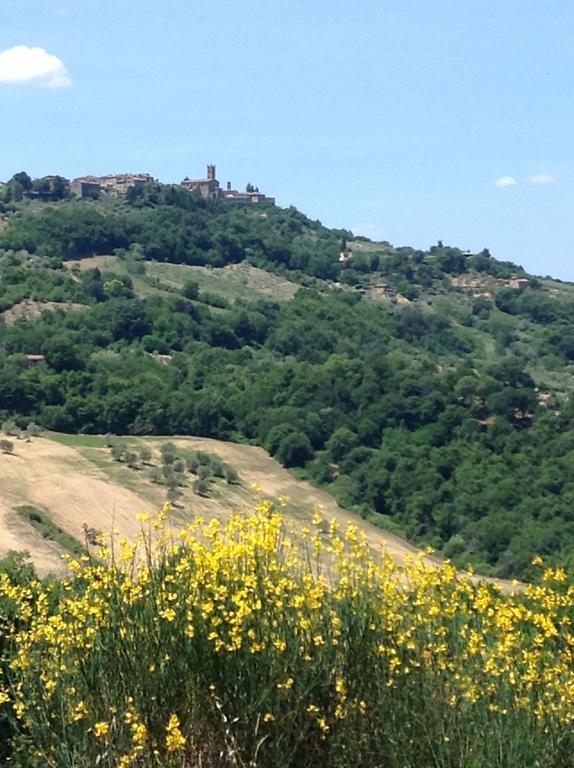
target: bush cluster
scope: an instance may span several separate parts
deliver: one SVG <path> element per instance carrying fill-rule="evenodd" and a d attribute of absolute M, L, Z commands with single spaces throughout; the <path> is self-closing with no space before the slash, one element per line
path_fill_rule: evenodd
<path fill-rule="evenodd" d="M 155 519 L 142 516 L 143 531 L 138 544 L 121 543 L 107 553 L 108 562 L 71 561 L 71 576 L 61 585 L 22 580 L 4 572 L 0 577 L 4 658 L 0 697 L 0 725 L 9 736 L 14 764 L 32 768 L 145 767 L 164 768 L 180 766 L 286 768 L 377 766 L 384 768 L 471 766 L 475 768 L 563 767 L 573 765 L 574 675 L 572 665 L 574 589 L 561 569 L 542 568 L 540 583 L 504 596 L 495 586 L 458 576 L 451 565 L 433 566 L 422 557 L 399 569 L 389 557 L 375 557 L 352 525 L 342 533 L 317 515 L 311 528 L 291 532 L 271 503 L 262 502 L 253 516 L 235 516 L 225 525 L 197 520 L 177 534 L 169 528 L 169 506 Z"/>

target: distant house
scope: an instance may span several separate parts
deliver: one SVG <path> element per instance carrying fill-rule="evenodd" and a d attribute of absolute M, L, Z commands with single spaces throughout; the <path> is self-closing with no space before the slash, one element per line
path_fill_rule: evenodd
<path fill-rule="evenodd" d="M 45 356 L 41 354 L 26 354 L 26 361 L 28 368 L 35 368 L 46 360 Z"/>
<path fill-rule="evenodd" d="M 127 173 L 125 174 L 112 174 L 100 177 L 89 175 L 76 178 L 69 185 L 70 194 L 81 199 L 95 199 L 101 195 L 109 197 L 123 197 L 131 190 L 140 189 L 157 181 L 148 173 Z M 275 199 L 260 192 L 258 188 L 249 184 L 244 192 L 233 189 L 229 181 L 224 190 L 216 177 L 216 166 L 211 164 L 207 166 L 206 179 L 191 179 L 187 176 L 180 185 L 190 192 L 198 195 L 206 200 L 213 200 L 222 199 L 234 204 L 259 204 L 264 203 L 275 204 Z M 47 183 L 54 183 L 58 177 L 46 177 Z"/>
<path fill-rule="evenodd" d="M 391 298 L 396 296 L 396 291 L 388 284 L 384 282 L 376 282 L 372 287 L 372 292 L 374 296 Z"/>
<path fill-rule="evenodd" d="M 161 354 L 155 350 L 151 355 L 151 356 L 155 361 L 162 365 L 169 365 L 173 359 L 171 354 Z"/>
<path fill-rule="evenodd" d="M 528 278 L 514 276 L 508 281 L 507 286 L 512 289 L 522 291 L 528 286 L 530 282 Z"/>
<path fill-rule="evenodd" d="M 471 293 L 474 298 L 484 298 L 490 300 L 494 300 L 494 294 L 489 288 L 489 283 L 488 279 L 482 276 L 475 276 L 471 274 L 470 275 L 452 276 L 450 280 L 452 286 L 460 289 L 466 292 Z"/>

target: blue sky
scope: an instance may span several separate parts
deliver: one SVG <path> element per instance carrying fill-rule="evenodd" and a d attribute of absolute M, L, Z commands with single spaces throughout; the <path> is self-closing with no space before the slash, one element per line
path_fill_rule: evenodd
<path fill-rule="evenodd" d="M 25 168 L 31 175 L 148 171 L 165 182 L 204 176 L 206 163 L 217 163 L 219 180 L 242 188 L 248 181 L 330 226 L 343 227 L 397 244 L 427 247 L 439 239 L 465 249 L 489 248 L 496 257 L 521 263 L 533 272 L 574 280 L 574 57 L 572 53 L 574 2 L 565 0 L 286 0 L 5 0 L 0 3 L 0 110 L 3 128 L 0 149 L 0 179 Z"/>

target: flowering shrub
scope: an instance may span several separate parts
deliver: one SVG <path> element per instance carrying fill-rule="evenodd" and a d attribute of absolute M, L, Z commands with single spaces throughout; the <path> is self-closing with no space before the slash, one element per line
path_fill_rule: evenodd
<path fill-rule="evenodd" d="M 467 766 L 472 767 L 572 766 L 574 707 L 574 591 L 561 570 L 546 569 L 540 583 L 505 597 L 496 587 L 458 576 L 451 565 L 430 566 L 420 557 L 401 569 L 387 555 L 374 555 L 351 524 L 344 533 L 316 517 L 312 530 L 291 531 L 271 502 L 262 502 L 252 516 L 235 515 L 226 524 L 198 519 L 180 532 L 169 530 L 167 506 L 156 519 L 142 518 L 142 536 L 136 544 L 122 542 L 97 558 L 70 562 L 71 576 L 59 585 L 33 581 L 25 587 L 0 574 L 0 602 L 18 619 L 3 630 L 11 658 L 0 684 L 0 704 L 18 719 L 12 759 L 29 768 L 220 766 L 285 768 L 378 766 L 387 768 Z"/>

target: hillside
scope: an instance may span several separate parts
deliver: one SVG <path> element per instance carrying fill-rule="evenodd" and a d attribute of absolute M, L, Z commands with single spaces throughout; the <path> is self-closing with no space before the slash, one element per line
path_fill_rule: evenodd
<path fill-rule="evenodd" d="M 321 518 L 296 531 L 271 502 L 262 502 L 249 512 L 224 521 L 195 519 L 182 531 L 173 531 L 164 511 L 146 520 L 145 547 L 120 541 L 114 554 L 74 561 L 69 578 L 38 580 L 17 560 L 0 572 L 0 761 L 29 768 L 91 766 L 165 768 L 199 765 L 209 768 L 315 768 L 446 766 L 567 768 L 572 762 L 574 712 L 571 620 L 574 598 L 563 569 L 542 568 L 539 583 L 509 595 L 457 575 L 450 564 L 432 568 L 416 560 L 398 568 L 391 558 L 377 558 L 353 528 L 337 532 Z"/>
<path fill-rule="evenodd" d="M 333 495 L 340 505 L 384 530 L 394 531 L 418 546 L 429 544 L 457 562 L 494 576 L 528 578 L 536 553 L 564 566 L 574 562 L 573 475 L 574 285 L 526 274 L 519 266 L 494 259 L 488 251 L 473 254 L 439 243 L 426 251 L 371 242 L 343 230 L 330 230 L 292 208 L 236 206 L 204 201 L 180 188 L 157 186 L 117 200 L 44 202 L 34 199 L 3 203 L 4 223 L 0 236 L 0 419 L 73 434 L 184 435 L 262 446 L 286 467 Z"/>
<path fill-rule="evenodd" d="M 148 460 L 132 468 L 113 459 L 102 438 L 53 434 L 30 441 L 16 440 L 14 454 L 0 453 L 0 559 L 10 551 L 28 551 L 39 574 L 64 572 L 66 568 L 61 555 L 77 554 L 86 542 L 84 527 L 101 532 L 107 540 L 115 529 L 120 537 L 134 541 L 142 529 L 138 516 L 154 513 L 166 500 L 166 486 L 151 482 L 150 469 L 160 464 L 159 449 L 167 440 L 154 438 L 135 438 L 122 440 L 122 444 L 137 452 L 146 446 L 151 454 Z M 365 533 L 373 551 L 380 552 L 382 548 L 400 564 L 415 550 L 392 534 L 385 532 L 341 509 L 329 494 L 295 478 L 260 448 L 200 438 L 178 438 L 173 440 L 182 458 L 200 450 L 218 457 L 236 470 L 240 482 L 232 485 L 213 479 L 206 497 L 193 492 L 193 476 L 188 474 L 183 480 L 172 516 L 172 523 L 176 528 L 197 515 L 226 521 L 233 512 L 252 510 L 260 497 L 283 498 L 285 518 L 296 527 L 310 524 L 319 507 L 327 520 L 337 520 L 343 528 L 351 522 Z"/>

